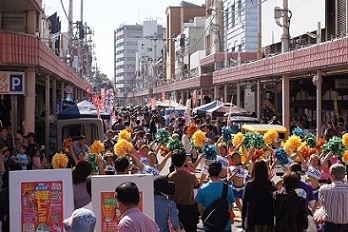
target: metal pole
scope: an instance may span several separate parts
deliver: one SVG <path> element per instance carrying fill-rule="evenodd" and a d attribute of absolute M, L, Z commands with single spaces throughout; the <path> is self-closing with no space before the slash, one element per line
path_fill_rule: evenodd
<path fill-rule="evenodd" d="M 50 77 L 51 76 L 47 75 L 45 77 L 45 145 L 46 149 L 45 150 L 46 154 L 48 154 L 50 145 L 49 143 L 50 135 L 50 125 L 49 121 L 50 111 Z"/>
<path fill-rule="evenodd" d="M 81 18 L 81 23 L 83 23 L 83 1 L 85 0 L 81 0 L 81 9 L 79 10 L 81 10 L 80 14 Z"/>
<path fill-rule="evenodd" d="M 322 111 L 322 74 L 320 70 L 318 70 L 316 76 L 316 83 L 313 84 L 316 84 L 316 107 L 317 111 L 316 118 L 316 124 L 317 134 L 316 132 L 317 138 L 321 137 Z"/>
<path fill-rule="evenodd" d="M 227 68 L 228 66 L 228 51 L 227 47 L 228 43 L 227 42 L 227 38 L 228 22 L 228 10 L 225 10 L 225 30 L 224 35 L 225 33 L 224 38 L 225 38 L 224 53 L 224 68 Z"/>
<path fill-rule="evenodd" d="M 73 35 L 74 37 L 73 28 L 73 0 L 69 0 L 69 4 L 68 19 L 68 28 L 69 34 L 68 32 L 69 44 L 69 54 L 71 53 L 72 45 Z"/>
<path fill-rule="evenodd" d="M 290 81 L 289 76 L 289 74 L 284 74 L 282 78 L 282 95 L 283 93 L 282 100 L 282 122 L 283 126 L 287 128 L 289 131 L 290 127 L 290 104 L 289 97 L 290 99 L 289 86 Z M 289 37 L 288 6 L 288 0 L 283 0 L 283 33 L 281 38 L 282 44 L 282 53 L 285 53 L 289 51 Z"/>
<path fill-rule="evenodd" d="M 259 7 L 258 9 L 259 19 L 258 38 L 258 48 L 257 59 L 261 59 L 262 57 L 262 0 L 259 0 Z"/>

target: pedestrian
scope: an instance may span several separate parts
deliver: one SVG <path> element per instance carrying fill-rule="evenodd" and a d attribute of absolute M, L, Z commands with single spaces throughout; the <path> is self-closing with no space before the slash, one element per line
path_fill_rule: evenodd
<path fill-rule="evenodd" d="M 117 201 L 118 207 L 122 215 L 118 225 L 118 232 L 158 232 L 159 229 L 155 221 L 141 211 L 138 207 L 140 201 L 140 197 L 138 188 L 135 183 L 131 182 L 126 182 L 121 184 L 116 188 L 115 192 L 115 196 Z"/>
<path fill-rule="evenodd" d="M 269 178 L 269 170 L 266 163 L 262 160 L 254 162 L 252 170 L 250 181 L 246 183 L 243 197 L 242 216 L 242 223 L 243 229 L 247 232 L 270 232 L 274 231 L 274 221 L 273 198 L 272 199 L 273 192 L 277 190 L 273 185 Z"/>
<path fill-rule="evenodd" d="M 325 212 L 324 216 L 318 220 L 324 222 L 324 228 L 323 226 L 325 232 L 348 232 L 348 184 L 344 180 L 346 170 L 343 164 L 335 164 L 330 167 L 330 178 L 333 183 L 322 186 L 319 191 L 319 200 L 321 203 Z"/>
<path fill-rule="evenodd" d="M 92 171 L 92 167 L 90 163 L 86 161 L 80 161 L 76 166 L 72 173 L 73 184 L 74 204 L 75 209 L 81 208 L 91 202 L 91 198 L 87 191 L 86 183 L 86 179 L 90 176 Z"/>
<path fill-rule="evenodd" d="M 295 190 L 298 185 L 300 181 L 299 175 L 292 171 L 286 173 L 283 177 L 283 184 L 285 189 L 282 191 L 275 192 L 273 196 L 275 200 L 274 207 L 276 219 L 276 232 L 302 232 L 308 228 L 308 210 L 305 199 L 302 197 L 298 196 Z"/>
<path fill-rule="evenodd" d="M 90 210 L 85 208 L 80 208 L 75 210 L 72 214 L 70 218 L 68 218 L 63 221 L 64 227 L 65 230 L 69 232 L 94 232 L 95 230 L 96 221 L 96 217 L 94 213 Z"/>
<path fill-rule="evenodd" d="M 194 174 L 185 171 L 184 165 L 186 158 L 186 153 L 180 150 L 174 150 L 172 154 L 172 162 L 174 166 L 175 170 L 169 174 L 168 179 L 175 183 L 176 190 L 173 196 L 170 196 L 169 199 L 174 201 L 177 205 L 179 212 L 179 219 L 183 226 L 186 232 L 197 232 L 197 225 L 199 221 L 199 215 L 197 206 L 194 200 L 194 189 L 196 189 L 200 186 L 198 180 Z"/>
<path fill-rule="evenodd" d="M 206 210 L 215 200 L 219 199 L 222 195 L 224 183 L 220 180 L 220 174 L 222 170 L 222 165 L 218 161 L 214 161 L 209 165 L 208 170 L 210 181 L 202 186 L 198 191 L 195 200 L 198 205 L 199 214 L 203 215 L 204 210 Z M 228 187 L 227 192 L 226 198 L 229 206 L 228 209 L 228 213 L 230 214 L 234 202 L 234 198 L 231 186 L 225 185 Z M 226 232 L 231 232 L 231 220 L 229 219 L 226 224 L 224 230 Z M 205 231 L 212 231 L 205 227 Z"/>
<path fill-rule="evenodd" d="M 168 181 L 167 176 L 157 176 L 154 181 L 154 191 L 155 213 L 155 220 L 161 232 L 168 232 L 172 229 L 177 230 L 180 226 L 177 210 L 176 203 L 168 199 L 168 196 L 175 194 L 175 183 Z"/>

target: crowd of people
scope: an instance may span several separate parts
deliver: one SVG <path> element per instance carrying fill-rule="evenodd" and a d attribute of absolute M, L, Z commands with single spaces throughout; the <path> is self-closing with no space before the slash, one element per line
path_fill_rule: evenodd
<path fill-rule="evenodd" d="M 225 186 L 228 186 L 225 195 L 228 206 L 226 210 L 229 216 L 222 231 L 231 231 L 235 216 L 233 209 L 241 212 L 242 231 L 258 232 L 279 231 L 348 231 L 348 186 L 345 182 L 346 168 L 344 155 L 322 147 L 333 137 L 338 136 L 344 148 L 344 135 L 333 134 L 320 140 L 311 148 L 305 142 L 304 135 L 292 135 L 300 138 L 301 144 L 287 152 L 286 142 L 275 136 L 271 142 L 263 142 L 261 146 L 257 139 L 251 139 L 247 145 L 248 136 L 244 135 L 238 140 L 236 135 L 229 135 L 228 125 L 223 127 L 218 119 L 206 115 L 189 118 L 177 114 L 166 120 L 161 111 L 138 110 L 131 111 L 120 111 L 117 115 L 117 121 L 106 134 L 101 155 L 92 161 L 89 157 L 91 144 L 86 144 L 87 138 L 81 134 L 78 140 L 64 144 L 67 162 L 64 168 L 73 168 L 74 212 L 71 218 L 87 217 L 92 229 L 97 219 L 91 210 L 91 175 L 117 175 L 150 174 L 154 176 L 155 219 L 151 219 L 137 208 L 139 201 L 139 190 L 135 184 L 128 182 L 115 187 L 115 194 L 122 216 L 119 226 L 119 232 L 128 231 L 196 231 L 199 221 L 213 203 L 223 195 Z M 12 144 L 6 128 L 1 128 L 0 149 L 0 169 L 4 171 L 2 178 L 2 189 L 0 193 L 0 202 L 8 202 L 8 173 L 12 170 L 50 168 L 50 164 L 35 140 L 35 133 L 28 134 L 26 139 L 19 130 L 16 134 L 16 144 Z M 0 203 L 0 216 L 4 232 L 8 232 L 9 205 Z M 126 132 L 132 147 L 122 154 L 115 148 Z M 163 129 L 167 132 L 171 141 L 177 141 L 175 146 L 162 143 Z M 195 138 L 195 132 L 204 134 L 203 144 L 199 146 Z M 82 231 L 74 229 L 74 220 L 68 220 L 64 225 L 72 231 Z M 204 231 L 216 231 L 211 225 L 203 221 Z M 165 170 L 166 162 L 170 162 L 170 170 Z M 306 146 L 307 152 L 301 151 Z"/>

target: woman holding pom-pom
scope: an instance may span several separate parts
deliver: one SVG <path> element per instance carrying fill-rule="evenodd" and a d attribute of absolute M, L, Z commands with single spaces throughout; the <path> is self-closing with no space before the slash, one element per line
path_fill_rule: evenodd
<path fill-rule="evenodd" d="M 156 164 L 158 163 L 157 158 L 157 156 L 155 152 L 149 151 L 147 155 L 147 165 L 143 164 L 135 154 L 135 150 L 132 150 L 134 151 L 127 154 L 127 155 L 132 158 L 135 164 L 139 169 L 142 174 L 151 174 L 155 177 L 158 176 L 164 167 L 167 161 L 171 156 L 172 152 L 167 153 L 167 154 L 164 158 L 160 164 Z"/>
<path fill-rule="evenodd" d="M 246 168 L 250 160 L 251 156 L 255 149 L 251 148 L 248 153 L 248 154 L 244 163 L 242 165 L 241 159 L 241 155 L 239 152 L 235 151 L 231 154 L 231 158 L 233 163 L 233 165 L 229 166 L 228 170 L 227 171 L 227 181 L 231 183 L 232 183 L 232 187 L 234 195 L 235 201 L 240 212 L 242 212 L 242 202 L 243 192 L 245 184 L 245 179 L 247 172 Z"/>

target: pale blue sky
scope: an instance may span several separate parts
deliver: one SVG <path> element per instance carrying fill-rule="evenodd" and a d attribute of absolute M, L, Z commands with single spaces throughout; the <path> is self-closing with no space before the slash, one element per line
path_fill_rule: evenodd
<path fill-rule="evenodd" d="M 142 23 L 143 20 L 156 19 L 160 24 L 165 25 L 165 11 L 168 6 L 178 6 L 182 0 L 84 0 L 84 17 L 83 21 L 88 23 L 88 25 L 95 29 L 94 38 L 96 45 L 96 54 L 98 66 L 103 73 L 107 74 L 110 79 L 112 79 L 114 74 L 113 65 L 114 60 L 113 51 L 114 53 L 113 42 L 114 30 L 123 23 Z M 43 3 L 46 10 L 46 14 L 50 15 L 57 11 L 62 21 L 62 30 L 67 30 L 68 26 L 67 21 L 63 12 L 60 0 L 43 0 Z M 74 0 L 74 7 L 73 18 L 74 22 L 80 20 L 80 0 Z M 205 0 L 189 0 L 187 1 L 198 5 L 204 4 Z M 63 4 L 68 12 L 69 0 L 62 0 Z"/>

